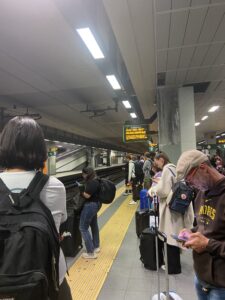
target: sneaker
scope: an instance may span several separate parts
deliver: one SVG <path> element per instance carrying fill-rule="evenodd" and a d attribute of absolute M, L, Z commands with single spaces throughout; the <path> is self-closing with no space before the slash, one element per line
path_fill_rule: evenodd
<path fill-rule="evenodd" d="M 87 253 L 85 252 L 82 254 L 82 258 L 87 259 L 96 259 L 97 258 L 97 254 L 95 252 L 93 253 Z"/>
<path fill-rule="evenodd" d="M 136 205 L 137 203 L 137 202 L 133 200 L 128 203 L 131 205 Z"/>
<path fill-rule="evenodd" d="M 100 248 L 100 247 L 96 248 L 94 250 L 95 253 L 99 253 L 101 249 Z"/>
<path fill-rule="evenodd" d="M 162 265 L 161 268 L 164 272 L 166 270 L 166 266 L 164 265 Z"/>
<path fill-rule="evenodd" d="M 124 192 L 123 195 L 126 196 L 130 193 Z"/>

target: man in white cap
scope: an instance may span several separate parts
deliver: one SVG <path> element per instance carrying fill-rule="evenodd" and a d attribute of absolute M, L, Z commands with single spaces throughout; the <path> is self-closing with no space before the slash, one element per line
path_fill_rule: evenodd
<path fill-rule="evenodd" d="M 184 243 L 185 247 L 193 249 L 194 268 L 196 274 L 195 283 L 198 299 L 205 300 L 218 300 L 225 299 L 225 177 L 219 173 L 216 169 L 212 167 L 207 156 L 198 150 L 191 150 L 183 153 L 180 157 L 177 164 L 177 180 L 184 179 L 188 185 L 198 188 L 199 192 L 195 200 L 195 209 L 197 221 L 197 226 L 189 232 L 184 229 L 179 235 L 188 237 L 188 241 Z"/>

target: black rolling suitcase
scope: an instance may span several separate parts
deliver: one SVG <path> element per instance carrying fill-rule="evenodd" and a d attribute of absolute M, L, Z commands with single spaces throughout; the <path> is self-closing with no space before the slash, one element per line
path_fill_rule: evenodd
<path fill-rule="evenodd" d="M 79 222 L 80 218 L 78 214 L 75 214 L 72 210 L 68 215 L 67 221 L 63 223 L 60 228 L 60 234 L 65 236 L 64 237 L 61 243 L 61 247 L 66 257 L 73 257 L 79 252 L 82 247 L 82 240 L 79 228 Z"/>
<path fill-rule="evenodd" d="M 154 213 L 152 210 L 138 210 L 140 211 L 136 211 L 135 215 L 136 233 L 139 238 L 143 230 L 149 227 L 149 221 L 151 214 L 153 217 Z"/>
<path fill-rule="evenodd" d="M 152 228 L 148 228 L 144 229 L 140 236 L 140 247 L 139 245 L 140 253 L 140 259 L 144 265 L 145 268 L 151 270 L 157 270 L 156 257 L 156 246 L 155 239 L 156 233 L 155 228 L 151 227 Z M 158 238 L 158 248 L 159 264 L 160 268 L 164 263 L 163 254 L 163 245 L 162 241 Z"/>
<path fill-rule="evenodd" d="M 157 256 L 156 251 L 156 234 L 158 226 L 159 219 L 158 206 L 158 200 L 156 196 L 153 197 L 154 208 L 153 210 L 149 210 L 148 213 L 149 213 L 149 217 L 153 215 L 153 221 L 149 227 L 143 230 L 140 236 L 140 247 L 139 245 L 140 253 L 140 259 L 144 265 L 145 268 L 151 270 L 157 270 L 156 260 Z M 164 264 L 163 253 L 163 245 L 162 241 L 158 238 L 158 246 L 157 251 L 159 259 L 159 263 L 160 267 Z"/>

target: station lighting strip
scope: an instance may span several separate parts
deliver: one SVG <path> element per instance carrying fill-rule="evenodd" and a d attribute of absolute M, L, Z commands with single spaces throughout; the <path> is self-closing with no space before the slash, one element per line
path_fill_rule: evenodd
<path fill-rule="evenodd" d="M 91 28 L 85 27 L 87 28 L 82 28 L 76 29 L 77 32 L 83 41 L 90 52 L 94 59 L 101 59 L 105 58 L 105 57 L 93 34 L 90 29 Z M 120 90 L 122 89 L 115 75 L 111 74 L 107 75 L 106 74 L 106 78 L 114 90 Z M 125 108 L 130 109 L 132 108 L 128 100 L 121 101 L 125 107 Z M 136 113 L 132 112 L 134 113 L 130 113 L 131 118 L 137 118 L 137 117 Z"/>
<path fill-rule="evenodd" d="M 212 112 L 214 112 L 219 109 L 220 106 L 216 105 L 218 106 L 213 106 L 207 111 L 211 113 Z M 206 115 L 202 117 L 201 120 L 203 121 L 207 119 L 209 117 Z M 195 124 L 195 128 L 196 127 L 200 125 L 200 122 L 196 122 Z"/>

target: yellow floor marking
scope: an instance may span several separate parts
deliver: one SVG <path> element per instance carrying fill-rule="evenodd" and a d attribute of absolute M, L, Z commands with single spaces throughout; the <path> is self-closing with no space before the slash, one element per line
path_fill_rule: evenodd
<path fill-rule="evenodd" d="M 113 202 L 117 201 L 118 199 L 124 191 L 125 190 L 125 186 L 122 186 L 118 189 L 117 189 L 115 197 L 115 200 Z M 100 216 L 106 209 L 112 205 L 112 203 L 110 204 L 102 204 L 102 206 L 99 212 L 98 211 L 98 216 Z"/>
<path fill-rule="evenodd" d="M 106 277 L 112 265 L 115 258 L 136 210 L 136 205 L 130 205 L 128 204 L 131 199 L 131 196 L 128 196 L 114 214 L 105 225 L 102 229 L 100 233 L 101 245 L 101 251 L 99 254 L 97 259 L 93 260 L 86 260 L 81 257 L 77 259 L 75 263 L 69 271 L 70 275 L 67 279 L 71 288 L 73 300 L 96 300 L 99 293 L 104 283 Z"/>

